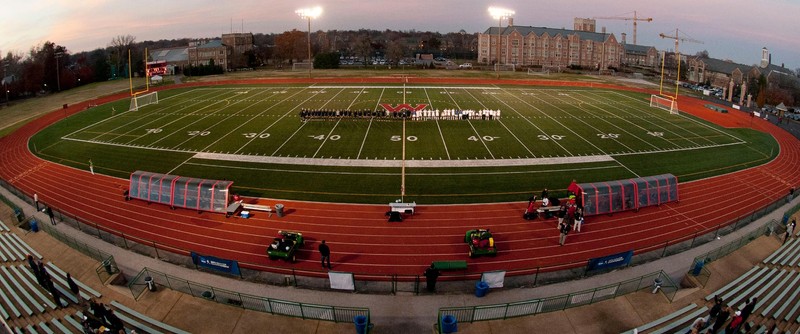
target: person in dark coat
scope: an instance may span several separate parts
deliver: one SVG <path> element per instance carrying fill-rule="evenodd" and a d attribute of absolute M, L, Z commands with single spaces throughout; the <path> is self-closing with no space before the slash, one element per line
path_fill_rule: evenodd
<path fill-rule="evenodd" d="M 51 294 L 56 305 L 56 308 L 61 308 L 62 306 L 61 299 L 61 295 L 59 291 L 54 287 L 53 287 L 51 283 L 49 290 Z"/>
<path fill-rule="evenodd" d="M 40 275 L 37 264 L 36 263 L 33 258 L 33 256 L 29 254 L 28 256 L 27 254 L 27 261 L 34 275 L 37 279 L 37 282 L 41 281 L 40 280 Z"/>
<path fill-rule="evenodd" d="M 41 261 L 38 261 L 37 264 L 39 275 L 37 276 L 37 280 L 40 285 L 44 287 L 46 286 L 46 282 L 45 281 L 47 277 L 49 274 Z"/>
<path fill-rule="evenodd" d="M 327 261 L 327 267 L 328 269 L 332 269 L 330 261 L 330 249 L 327 245 L 325 240 L 322 240 L 320 245 L 319 245 L 318 249 L 321 255 L 321 259 L 322 267 L 325 268 L 326 266 L 326 259 Z"/>
<path fill-rule="evenodd" d="M 119 331 L 124 329 L 124 325 L 123 322 L 120 318 L 116 316 L 113 310 L 109 309 L 105 314 L 105 318 L 113 332 L 119 332 Z"/>
<path fill-rule="evenodd" d="M 742 322 L 746 322 L 749 316 L 755 308 L 755 307 L 757 303 L 757 297 L 753 297 L 752 299 L 749 299 L 744 307 L 741 312 L 742 320 Z"/>
<path fill-rule="evenodd" d="M 54 214 L 50 206 L 47 206 L 45 210 L 45 212 L 48 216 L 50 219 L 52 225 L 56 225 L 56 222 L 54 218 Z"/>
<path fill-rule="evenodd" d="M 426 278 L 426 287 L 428 292 L 435 292 L 435 288 L 436 284 L 438 278 L 441 274 L 439 270 L 435 268 L 434 264 L 432 263 L 429 268 L 425 269 L 424 275 Z"/>
<path fill-rule="evenodd" d="M 79 295 L 79 287 L 72 278 L 70 274 L 71 273 L 67 273 L 67 277 L 66 278 L 70 291 L 77 296 Z"/>
<path fill-rule="evenodd" d="M 723 301 L 721 297 L 717 295 L 715 295 L 714 300 L 714 304 L 710 310 L 709 315 L 709 321 L 713 319 L 716 319 L 722 309 L 723 304 Z"/>
<path fill-rule="evenodd" d="M 710 333 L 717 333 L 723 326 L 730 316 L 732 311 L 730 307 L 729 306 L 725 306 L 719 313 Z"/>

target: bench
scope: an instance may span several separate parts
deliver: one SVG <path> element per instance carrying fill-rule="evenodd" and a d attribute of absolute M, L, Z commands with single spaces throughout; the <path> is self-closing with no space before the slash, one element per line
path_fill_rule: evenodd
<path fill-rule="evenodd" d="M 755 265 L 753 268 L 733 281 L 721 288 L 705 297 L 705 301 L 709 301 L 714 298 L 714 296 L 718 295 L 735 286 L 738 286 L 738 284 L 759 269 L 764 269 Z"/>
<path fill-rule="evenodd" d="M 675 321 L 664 327 L 662 327 L 657 330 L 652 332 L 652 334 L 656 334 L 673 333 L 674 329 L 688 322 L 693 322 L 693 320 L 697 318 L 701 315 L 708 311 L 708 307 L 703 307 Z"/>
<path fill-rule="evenodd" d="M 44 321 L 40 321 L 37 325 L 39 328 L 47 334 L 54 334 L 54 332 L 48 327 Z"/>
<path fill-rule="evenodd" d="M 9 239 L 7 238 L 6 234 L 0 234 L 0 244 L 3 248 L 8 254 L 12 260 L 21 261 L 26 260 L 26 257 L 16 248 L 14 244 L 10 243 Z"/>
<path fill-rule="evenodd" d="M 178 328 L 153 319 L 138 312 L 122 304 L 115 301 L 111 301 L 111 305 L 121 312 L 114 312 L 119 318 L 135 327 L 137 327 L 150 333 L 160 332 L 154 330 L 148 326 L 144 325 L 133 319 L 122 314 L 123 312 L 156 327 L 178 334 L 189 334 L 189 332 L 182 330 Z"/>
<path fill-rule="evenodd" d="M 776 281 L 782 277 L 786 272 L 785 270 L 781 270 L 773 269 L 767 275 L 762 278 L 757 282 L 752 284 L 748 284 L 749 288 L 742 293 L 732 296 L 723 297 L 723 300 L 726 300 L 728 304 L 732 306 L 738 304 L 744 300 L 747 295 L 751 297 L 756 296 L 760 296 L 767 288 L 771 288 L 772 282 Z M 754 292 L 758 287 L 762 287 L 758 292 Z M 742 309 L 741 305 L 738 309 Z"/>
<path fill-rule="evenodd" d="M 3 312 L 2 312 L 6 319 L 10 319 L 9 318 L 6 314 L 7 313 L 5 308 L 9 308 L 13 315 L 14 315 L 18 318 L 21 317 L 21 312 L 14 305 L 9 298 L 5 293 L 3 289 L 0 289 L 0 297 L 4 301 L 6 306 L 2 308 Z"/>
<path fill-rule="evenodd" d="M 773 318 L 777 319 L 778 316 L 783 313 L 783 312 L 788 306 L 793 304 L 788 302 L 784 302 L 782 306 L 772 315 L 772 319 Z M 800 294 L 800 289 L 793 289 L 794 291 L 788 299 L 784 299 L 781 297 L 775 300 L 778 301 L 781 299 L 784 301 L 788 301 L 797 300 L 798 294 Z M 800 274 L 795 279 L 789 286 L 795 286 L 800 278 Z M 762 316 L 766 316 L 766 310 L 762 312 Z M 769 308 L 773 308 L 771 304 Z M 790 313 L 791 314 L 794 312 Z"/>
<path fill-rule="evenodd" d="M 436 261 L 432 262 L 435 269 L 440 270 L 467 270 L 467 262 L 463 260 L 455 260 L 453 261 Z"/>
<path fill-rule="evenodd" d="M 82 324 L 69 315 L 66 315 L 64 318 L 65 321 L 77 329 L 79 333 L 84 333 Z M 83 314 L 80 311 L 74 315 L 78 316 L 81 320 L 83 317 L 77 314 Z"/>
<path fill-rule="evenodd" d="M 79 289 L 79 295 L 77 296 L 73 295 L 71 291 L 66 291 L 60 288 L 63 286 L 69 288 L 69 285 L 65 278 L 59 275 L 51 274 L 52 280 L 61 284 L 61 286 L 56 285 L 68 299 L 72 300 L 76 304 L 79 302 L 78 297 L 88 300 L 92 297 Z M 23 268 L 22 264 L 19 268 Z M 77 285 L 77 280 L 76 283 Z"/>
<path fill-rule="evenodd" d="M 62 296 L 76 304 L 78 304 L 78 298 L 71 293 L 71 292 L 64 289 L 60 286 L 54 284 L 54 287 L 59 290 Z M 18 265 L 19 272 L 23 273 L 32 282 L 37 280 L 34 275 L 28 267 L 24 265 Z M 55 275 L 50 275 L 53 280 L 59 281 L 60 277 Z M 61 281 L 62 285 L 67 286 L 65 282 Z M 14 269 L 14 267 L 8 267 L 10 268 Z"/>
<path fill-rule="evenodd" d="M 55 318 L 51 320 L 52 325 L 61 331 L 63 333 L 75 333 L 75 331 L 70 330 L 64 325 L 56 319 Z"/>
<path fill-rule="evenodd" d="M 11 231 L 5 223 L 1 220 L 0 221 L 0 229 L 5 230 L 3 231 L 9 232 Z"/>
<path fill-rule="evenodd" d="M 643 325 L 635 328 L 638 332 L 643 332 L 652 328 L 656 327 L 673 319 L 697 307 L 696 303 L 693 303 L 679 310 L 669 314 L 652 322 Z M 630 334 L 634 333 L 634 329 L 621 333 L 624 334 Z"/>
<path fill-rule="evenodd" d="M 90 294 L 98 298 L 102 297 L 102 294 L 101 294 L 95 290 L 81 282 L 76 279 L 72 278 L 75 282 L 81 289 L 86 291 Z M 66 277 L 66 272 L 55 266 L 52 262 L 48 262 L 47 265 L 48 267 L 61 275 L 61 276 Z M 89 298 L 85 297 L 84 298 L 88 300 Z"/>
<path fill-rule="evenodd" d="M 17 240 L 15 241 L 20 245 L 21 245 L 24 250 L 27 250 L 27 253 L 32 255 L 40 260 L 44 257 L 40 254 L 21 239 L 18 235 L 14 234 L 9 234 L 13 240 Z"/>
<path fill-rule="evenodd" d="M 790 242 L 783 244 L 776 250 L 761 262 L 766 264 L 770 263 L 775 259 L 783 254 L 784 250 L 788 248 L 794 241 L 794 240 L 790 241 Z"/>
<path fill-rule="evenodd" d="M 788 275 L 780 282 L 778 282 L 776 286 L 772 287 L 771 291 L 767 295 L 763 297 L 758 298 L 764 301 L 773 300 L 773 302 L 766 306 L 762 311 L 762 316 L 765 315 L 776 306 L 779 301 L 785 301 L 784 299 L 790 290 L 782 287 L 788 283 L 790 283 L 792 277 L 795 273 L 794 271 L 790 271 Z M 797 283 L 799 276 L 794 278 L 794 282 L 787 286 L 789 288 L 793 287 L 795 283 Z M 772 299 L 773 295 L 777 294 L 779 291 L 780 293 L 774 300 Z"/>
<path fill-rule="evenodd" d="M 25 285 L 41 300 L 48 306 L 52 309 L 55 309 L 57 305 L 55 303 L 49 296 L 45 296 L 36 285 L 35 287 L 31 282 L 31 276 L 26 276 L 20 272 L 17 268 L 18 267 L 10 266 L 8 267 L 3 267 L 2 269 L 4 273 L 9 274 L 9 270 L 14 273 L 17 277 L 21 278 L 21 282 Z M 22 271 L 30 274 L 30 272 L 26 270 Z"/>
<path fill-rule="evenodd" d="M 29 316 L 33 315 L 33 311 L 21 296 L 16 292 L 21 291 L 22 293 L 30 303 L 36 306 L 40 313 L 44 311 L 44 307 L 39 304 L 31 295 L 19 285 L 19 283 L 12 279 L 11 281 L 15 287 L 13 289 L 6 279 L 0 276 L 0 282 L 12 295 L 18 303 Z M 5 267 L 0 267 L 1 269 L 5 269 Z"/>
<path fill-rule="evenodd" d="M 274 211 L 272 207 L 267 205 L 249 204 L 242 204 L 242 208 L 246 210 L 250 210 L 268 212 L 272 212 Z"/>

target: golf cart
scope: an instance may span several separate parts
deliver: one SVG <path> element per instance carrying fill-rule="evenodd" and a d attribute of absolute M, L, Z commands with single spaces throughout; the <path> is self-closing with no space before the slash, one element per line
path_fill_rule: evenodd
<path fill-rule="evenodd" d="M 272 260 L 279 259 L 283 259 L 290 262 L 295 262 L 297 249 L 304 245 L 304 240 L 302 233 L 296 232 L 280 231 L 277 233 L 281 236 L 274 239 L 267 249 L 268 258 Z"/>
<path fill-rule="evenodd" d="M 483 255 L 496 256 L 497 250 L 491 232 L 487 229 L 474 229 L 466 232 L 465 237 L 465 243 L 467 243 L 469 248 L 469 257 L 472 258 Z"/>

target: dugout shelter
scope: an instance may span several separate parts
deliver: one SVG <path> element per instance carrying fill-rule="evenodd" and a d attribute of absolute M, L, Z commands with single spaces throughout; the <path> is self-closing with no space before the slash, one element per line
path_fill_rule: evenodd
<path fill-rule="evenodd" d="M 637 210 L 643 207 L 656 206 L 665 203 L 678 201 L 678 180 L 672 173 L 631 179 L 577 184 L 576 195 L 583 207 L 583 214 L 586 216 L 604 214 L 630 210 Z"/>
<path fill-rule="evenodd" d="M 154 173 L 143 171 L 134 171 L 130 177 L 129 194 L 130 198 L 169 205 L 172 209 L 177 207 L 210 212 L 226 213 L 230 199 L 228 195 L 233 182 L 229 181 L 201 179 L 184 177 L 173 175 Z"/>

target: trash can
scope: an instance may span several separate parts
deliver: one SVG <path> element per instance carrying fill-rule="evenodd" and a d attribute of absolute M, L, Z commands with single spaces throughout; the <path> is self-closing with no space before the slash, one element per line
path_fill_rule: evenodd
<path fill-rule="evenodd" d="M 275 206 L 275 210 L 278 217 L 284 217 L 284 205 L 282 204 L 276 204 Z"/>
<path fill-rule="evenodd" d="M 357 334 L 367 334 L 367 328 L 368 324 L 367 321 L 368 321 L 366 316 L 362 315 L 358 315 L 354 317 L 354 323 L 356 331 Z"/>
<path fill-rule="evenodd" d="M 154 282 L 152 277 L 148 276 L 145 277 L 145 282 L 149 291 L 156 291 L 156 286 Z"/>
<path fill-rule="evenodd" d="M 454 315 L 443 315 L 441 321 L 441 329 L 442 333 L 452 333 L 457 332 L 457 321 Z"/>
<path fill-rule="evenodd" d="M 17 208 L 14 211 L 15 218 L 16 218 L 18 223 L 22 223 L 24 220 L 24 214 L 22 210 L 23 209 Z"/>
<path fill-rule="evenodd" d="M 104 260 L 102 263 L 102 265 L 107 273 L 107 274 L 112 275 L 113 273 L 111 262 L 108 260 Z"/>
<path fill-rule="evenodd" d="M 31 233 L 32 232 L 38 232 L 39 230 L 38 222 L 34 219 L 31 219 L 29 223 Z"/>
<path fill-rule="evenodd" d="M 209 300 L 214 300 L 215 296 L 214 292 L 207 290 L 205 292 L 204 290 L 201 294 L 202 297 Z"/>
<path fill-rule="evenodd" d="M 484 297 L 489 289 L 489 285 L 485 282 L 484 281 L 480 281 L 476 283 L 475 290 L 475 296 L 478 297 Z"/>
<path fill-rule="evenodd" d="M 655 294 L 661 289 L 663 282 L 661 279 L 662 278 L 656 278 L 654 281 L 654 288 L 652 292 L 654 294 Z"/>
<path fill-rule="evenodd" d="M 699 276 L 702 270 L 705 261 L 701 260 L 700 260 L 696 262 L 693 268 L 692 273 L 693 276 Z"/>

